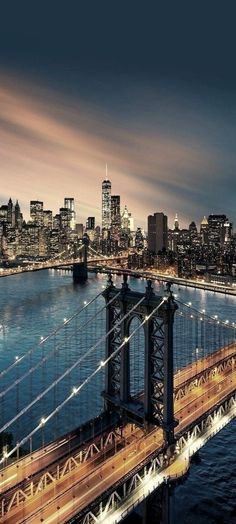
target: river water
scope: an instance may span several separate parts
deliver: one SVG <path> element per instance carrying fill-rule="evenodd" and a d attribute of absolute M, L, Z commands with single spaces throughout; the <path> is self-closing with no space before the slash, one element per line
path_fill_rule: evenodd
<path fill-rule="evenodd" d="M 58 378 L 65 368 L 74 363 L 79 347 L 80 355 L 85 356 L 88 347 L 96 341 L 105 328 L 105 319 L 104 312 L 99 316 L 99 309 L 103 304 L 103 298 L 98 299 L 98 305 L 94 306 L 90 316 L 85 311 L 79 335 L 75 335 L 70 326 L 63 328 L 46 343 L 41 346 L 39 342 L 82 307 L 97 294 L 103 290 L 106 283 L 106 275 L 89 276 L 88 282 L 82 286 L 73 286 L 71 273 L 51 270 L 13 276 L 0 279 L 0 371 L 14 365 L 2 379 L 2 392 L 27 374 L 26 378 L 10 391 L 0 400 L 1 414 L 1 427 L 20 410 L 54 380 Z M 236 524 L 236 477 L 235 473 L 236 459 L 236 447 L 235 438 L 236 424 L 234 420 L 200 451 L 198 463 L 192 464 L 189 475 L 183 484 L 176 487 L 171 497 L 174 515 L 173 524 Z M 72 429 L 84 421 L 98 414 L 102 407 L 102 400 L 100 395 L 104 374 L 96 375 L 87 390 L 67 404 L 66 408 L 54 417 L 51 424 L 39 431 L 34 438 L 34 446 Z M 36 426 L 41 418 L 54 410 L 58 403 L 66 397 L 71 390 L 72 386 L 80 384 L 95 368 L 104 355 L 103 343 L 95 356 L 91 354 L 62 382 L 27 413 L 27 418 L 17 420 L 8 430 L 13 432 L 14 440 L 20 440 L 30 430 Z M 231 322 L 236 321 L 235 307 L 236 298 L 198 290 L 181 288 L 174 290 L 180 300 L 186 303 L 191 302 L 198 310 L 204 310 L 210 315 L 216 315 Z M 129 279 L 129 284 L 132 289 L 143 291 L 146 284 L 143 280 Z M 160 294 L 164 294 L 164 287 L 155 283 L 155 291 Z M 16 360 L 22 357 L 28 351 L 28 357 L 22 360 L 19 366 L 14 364 Z M 46 358 L 43 366 L 37 368 L 37 364 L 42 357 Z M 152 511 L 152 522 L 159 522 L 157 515 Z M 92 327 L 86 330 L 86 323 L 92 318 Z M 34 373 L 28 374 L 33 365 L 38 369 Z M 115 277 L 115 284 L 119 286 L 121 278 Z M 139 522 L 132 517 L 127 522 Z M 134 357 L 133 365 L 139 365 Z"/>

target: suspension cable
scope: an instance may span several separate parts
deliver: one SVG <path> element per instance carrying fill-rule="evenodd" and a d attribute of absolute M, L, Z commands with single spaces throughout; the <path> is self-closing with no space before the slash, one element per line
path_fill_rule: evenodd
<path fill-rule="evenodd" d="M 204 317 L 214 321 L 215 323 L 216 321 L 219 326 L 219 324 L 223 326 L 231 329 L 235 329 L 236 325 L 235 323 L 232 323 L 232 324 L 227 321 L 222 320 L 217 318 L 219 317 L 207 315 L 204 311 Z M 200 311 L 196 308 L 194 306 L 193 308 L 191 303 L 187 303 L 183 302 L 179 299 L 175 298 L 176 302 L 177 302 L 183 306 L 185 306 L 201 316 L 203 315 L 203 312 Z"/>
<path fill-rule="evenodd" d="M 62 342 L 51 350 L 32 367 L 22 375 L 18 378 L 4 390 L 5 391 L 0 392 L 0 398 L 5 397 L 6 394 L 10 391 L 17 385 L 30 375 L 50 358 L 52 354 L 56 353 L 62 346 L 64 342 Z M 78 327 L 78 332 L 84 329 L 90 322 L 96 318 L 98 313 L 97 312 L 89 319 L 88 319 L 86 323 Z M 71 319 L 75 317 L 75 313 L 69 320 L 64 322 L 63 326 L 67 325 Z M 103 310 L 106 309 L 107 305 L 104 305 L 101 309 L 100 307 L 99 313 L 102 313 Z M 108 303 L 112 303 L 119 294 L 119 293 Z M 70 339 L 73 335 L 73 333 L 70 337 Z M 90 303 L 91 304 L 92 300 Z"/>
<path fill-rule="evenodd" d="M 37 369 L 49 359 L 52 353 L 56 353 L 63 343 L 61 343 L 50 351 L 50 352 L 32 367 L 23 375 L 15 380 L 9 387 L 0 393 L 0 398 L 4 397 L 6 394 L 23 380 Z M 32 406 L 39 400 L 55 386 L 76 367 L 74 363 L 70 368 L 69 368 L 59 377 L 52 383 L 42 392 L 27 406 L 27 409 L 23 408 L 21 412 L 16 415 L 14 420 L 16 420 L 28 410 Z M 85 328 L 92 320 L 97 317 L 98 313 L 97 312 L 89 319 L 88 319 L 86 323 L 79 327 L 78 332 Z M 109 305 L 119 296 L 120 292 L 119 291 L 108 303 L 99 310 L 99 314 L 106 309 L 107 305 Z M 91 347 L 86 354 L 85 352 L 77 362 L 78 366 L 85 358 L 90 352 Z M 4 428 L 0 428 L 0 432 L 4 430 L 10 424 L 6 423 Z M 70 338 L 73 336 L 72 334 Z"/>
<path fill-rule="evenodd" d="M 105 335 L 94 345 L 90 348 L 72 365 L 68 368 L 58 377 L 42 392 L 26 406 L 19 412 L 9 421 L 4 424 L 0 429 L 0 433 L 4 431 L 23 415 L 34 405 L 39 401 L 52 389 L 63 379 L 75 369 L 100 343 L 104 339 Z M 117 299 L 120 294 L 120 291 L 111 299 L 109 303 L 104 306 L 100 312 L 106 308 L 109 305 L 116 299 Z M 83 329 L 93 319 L 93 318 L 89 319 L 85 325 L 83 325 Z M 19 384 L 20 378 L 13 384 Z M 107 335 L 117 326 L 117 323 L 114 327 Z"/>
<path fill-rule="evenodd" d="M 126 345 L 133 336 L 156 312 L 168 299 L 168 297 L 163 297 L 162 301 L 159 304 L 150 314 L 146 316 L 144 320 L 140 323 L 130 335 L 124 339 L 124 340 L 116 350 L 104 361 L 100 362 L 99 366 L 77 387 L 73 387 L 73 389 L 69 396 L 50 413 L 47 417 L 43 417 L 38 425 L 27 435 L 11 450 L 7 453 L 0 460 L 0 464 L 4 462 L 8 458 L 31 438 L 40 428 L 44 427 L 46 423 L 66 405 L 74 396 L 78 394 L 85 385 L 89 383 L 92 379 L 103 367 L 107 365 L 110 360 L 115 357 L 120 350 Z M 105 338 L 122 322 L 145 300 L 145 295 L 106 335 L 102 338 Z"/>
<path fill-rule="evenodd" d="M 100 292 L 100 293 L 91 299 L 88 303 L 78 310 L 68 319 L 61 324 L 52 332 L 41 340 L 38 344 L 29 350 L 23 355 L 19 357 L 11 364 L 6 368 L 0 372 L 0 378 L 1 378 L 5 375 L 12 369 L 25 359 L 27 356 L 32 355 L 32 354 L 36 349 L 44 344 L 59 332 L 65 325 L 65 324 L 69 324 L 76 316 L 78 316 L 90 305 L 98 298 L 102 295 L 103 291 Z"/>

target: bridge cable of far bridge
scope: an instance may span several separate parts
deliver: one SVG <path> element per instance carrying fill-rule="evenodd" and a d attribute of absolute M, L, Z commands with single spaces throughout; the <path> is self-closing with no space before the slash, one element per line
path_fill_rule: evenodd
<path fill-rule="evenodd" d="M 64 408 L 71 399 L 78 395 L 85 386 L 110 362 L 122 349 L 143 326 L 147 322 L 153 317 L 158 310 L 169 298 L 164 296 L 160 303 L 145 318 L 121 343 L 104 361 L 100 361 L 95 369 L 82 383 L 77 386 L 74 386 L 72 392 L 52 411 L 46 417 L 42 417 L 40 423 L 7 453 L 0 460 L 0 465 L 26 443 L 60 411 Z M 112 328 L 91 348 L 88 350 L 88 354 L 92 352 L 99 343 L 104 340 L 129 316 L 140 306 L 145 299 L 144 295 Z M 78 360 L 74 366 L 78 365 Z M 4 430 L 1 427 L 0 432 Z M 12 421 L 7 426 L 11 425 Z"/>
<path fill-rule="evenodd" d="M 89 244 L 88 249 L 92 254 L 93 256 L 97 255 L 96 256 L 102 259 L 106 260 L 107 257 L 101 253 L 98 253 L 93 247 L 92 249 L 92 245 L 91 247 Z"/>

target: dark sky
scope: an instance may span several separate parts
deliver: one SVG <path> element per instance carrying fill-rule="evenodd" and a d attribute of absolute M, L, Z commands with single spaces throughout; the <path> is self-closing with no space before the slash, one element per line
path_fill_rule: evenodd
<path fill-rule="evenodd" d="M 100 219 L 100 188 L 104 173 L 104 165 L 107 160 L 114 192 L 119 194 L 135 216 L 135 225 L 145 225 L 147 214 L 162 210 L 170 216 L 170 224 L 176 211 L 184 225 L 193 219 L 199 222 L 203 215 L 212 212 L 225 212 L 232 220 L 236 220 L 234 197 L 236 187 L 235 176 L 236 160 L 235 145 L 236 115 L 235 20 L 232 2 L 171 2 L 95 1 L 91 2 L 42 0 L 37 2 L 9 1 L 1 4 L 0 29 L 0 73 L 2 89 L 0 93 L 0 173 L 1 179 L 0 202 L 10 196 L 21 199 L 22 208 L 26 210 L 30 198 L 45 198 L 45 205 L 57 210 L 66 190 L 77 199 L 78 218 L 83 219 L 94 214 Z"/>

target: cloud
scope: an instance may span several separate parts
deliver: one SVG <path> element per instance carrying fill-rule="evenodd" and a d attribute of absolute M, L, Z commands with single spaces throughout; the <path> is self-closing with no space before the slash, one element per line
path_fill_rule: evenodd
<path fill-rule="evenodd" d="M 28 212 L 30 199 L 43 199 L 46 208 L 56 212 L 63 204 L 64 196 L 74 196 L 77 204 L 77 221 L 84 221 L 89 216 L 95 215 L 99 224 L 101 209 L 101 184 L 105 174 L 105 163 L 108 163 L 113 194 L 121 194 L 123 207 L 126 203 L 134 216 L 136 225 L 146 226 L 146 216 L 156 211 L 163 211 L 170 216 L 170 223 L 177 210 L 185 225 L 192 219 L 200 219 L 203 214 L 224 209 L 226 213 L 233 211 L 233 202 L 227 196 L 227 190 L 222 182 L 222 175 L 234 184 L 232 175 L 236 162 L 234 151 L 226 149 L 220 152 L 219 144 L 207 138 L 205 130 L 211 124 L 209 115 L 196 111 L 197 117 L 193 127 L 185 112 L 180 119 L 180 108 L 177 100 L 172 101 L 173 114 L 164 111 L 169 101 L 168 96 L 163 107 L 152 96 L 149 103 L 149 90 L 144 87 L 136 100 L 137 111 L 121 115 L 104 104 L 85 103 L 83 99 L 70 97 L 48 88 L 39 88 L 31 82 L 17 82 L 17 78 L 2 75 L 0 91 L 0 171 L 2 204 L 10 197 L 19 199 L 24 213 Z M 145 110 L 138 112 L 140 96 L 145 98 Z M 226 129 L 230 136 L 236 130 L 231 121 L 231 127 Z M 187 120 L 190 132 L 185 132 Z M 219 124 L 217 138 L 221 137 Z M 217 188 L 221 188 L 221 195 L 217 194 Z"/>

